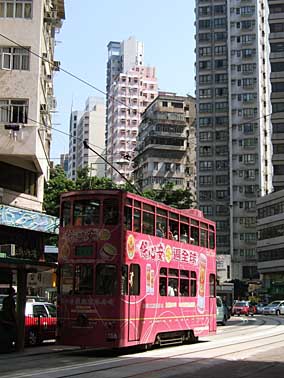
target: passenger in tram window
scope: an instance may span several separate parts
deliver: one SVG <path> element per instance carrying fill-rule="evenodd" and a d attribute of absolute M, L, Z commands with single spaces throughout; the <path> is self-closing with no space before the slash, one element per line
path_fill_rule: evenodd
<path fill-rule="evenodd" d="M 157 225 L 156 232 L 156 236 L 163 237 L 164 237 L 164 231 L 162 226 L 161 223 L 158 223 Z"/>
<path fill-rule="evenodd" d="M 188 236 L 185 230 L 181 236 L 181 242 L 188 243 Z"/>
<path fill-rule="evenodd" d="M 168 288 L 168 296 L 175 296 L 175 292 L 173 286 L 169 285 Z"/>
<path fill-rule="evenodd" d="M 161 279 L 159 287 L 159 292 L 161 296 L 166 296 L 166 286 L 165 284 Z"/>
<path fill-rule="evenodd" d="M 174 230 L 173 235 L 173 239 L 177 241 L 178 241 L 178 234 L 177 230 Z"/>
<path fill-rule="evenodd" d="M 174 239 L 173 234 L 171 230 L 169 230 L 169 232 L 168 236 L 169 240 L 173 240 Z"/>
<path fill-rule="evenodd" d="M 178 295 L 177 288 L 175 284 L 175 281 L 177 280 L 169 279 L 168 286 L 168 296 L 176 296 Z"/>

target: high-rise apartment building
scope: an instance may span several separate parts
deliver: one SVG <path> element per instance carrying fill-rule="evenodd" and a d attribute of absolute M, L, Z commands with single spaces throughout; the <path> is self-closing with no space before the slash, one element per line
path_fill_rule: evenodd
<path fill-rule="evenodd" d="M 134 155 L 134 149 L 136 145 L 136 138 L 141 114 L 147 106 L 157 95 L 157 81 L 154 68 L 144 66 L 144 46 L 142 42 L 137 41 L 133 36 L 128 39 L 121 42 L 109 42 L 108 47 L 107 78 L 107 83 L 106 87 L 107 93 L 106 132 L 105 136 L 106 148 L 106 158 L 117 169 L 129 179 L 131 176 L 133 167 L 130 160 Z M 106 167 L 106 175 L 117 183 L 126 183 L 122 178 L 110 165 Z"/>
<path fill-rule="evenodd" d="M 270 58 L 271 72 L 270 76 L 272 93 L 271 91 L 272 114 L 273 113 L 271 118 L 272 124 L 273 161 L 273 187 L 275 191 L 284 189 L 284 160 L 283 156 L 284 152 L 284 5 L 283 0 L 268 0 L 269 8 L 270 46 Z"/>
<path fill-rule="evenodd" d="M 107 45 L 108 51 L 107 71 L 106 76 L 106 133 L 105 138 L 106 144 L 108 139 L 108 129 L 109 131 L 108 122 L 109 95 L 111 85 L 115 80 L 117 76 L 121 73 L 125 73 L 131 68 L 135 66 L 140 66 L 144 65 L 144 46 L 142 42 L 138 41 L 133 37 L 129 37 L 128 39 L 121 42 L 112 41 Z"/>
<path fill-rule="evenodd" d="M 195 98 L 188 96 L 179 96 L 174 93 L 163 92 L 159 92 L 158 96 L 146 109 L 142 115 L 142 119 L 139 128 L 136 151 L 134 175 L 135 183 L 142 191 L 151 189 L 158 190 L 165 184 L 170 183 L 174 184 L 175 189 L 188 189 L 191 193 L 193 202 L 195 202 L 196 192 L 196 165 L 195 167 L 196 157 L 195 112 Z"/>
<path fill-rule="evenodd" d="M 105 155 L 105 106 L 104 99 L 99 97 L 89 97 L 86 102 L 84 111 L 72 111 L 70 118 L 69 156 L 68 163 L 68 178 L 75 180 L 77 177 L 77 171 L 85 167 L 88 167 L 90 176 L 105 177 L 105 164 L 102 158 L 89 149 L 84 146 L 83 141 L 86 141 L 91 148 L 98 152 L 99 155 Z"/>
<path fill-rule="evenodd" d="M 110 163 L 117 169 L 128 179 L 132 179 L 133 166 L 131 161 L 135 154 L 136 140 L 138 133 L 138 127 L 140 123 L 141 115 L 150 102 L 154 100 L 157 95 L 157 80 L 155 74 L 155 68 L 151 67 L 135 66 L 126 72 L 118 75 L 115 82 L 111 85 L 109 93 L 108 122 L 107 156 Z M 109 165 L 107 168 L 107 177 L 111 178 L 116 184 L 124 184 L 125 180 Z"/>
<path fill-rule="evenodd" d="M 257 239 L 256 224 L 256 199 L 272 191 L 272 153 L 270 112 L 270 83 L 268 5 L 267 0 L 196 0 L 196 53 L 197 115 L 197 168 L 198 176 L 197 191 L 200 209 L 217 224 L 217 253 L 231 255 L 232 263 L 232 278 L 249 279 L 257 276 L 257 267 L 256 244 Z"/>

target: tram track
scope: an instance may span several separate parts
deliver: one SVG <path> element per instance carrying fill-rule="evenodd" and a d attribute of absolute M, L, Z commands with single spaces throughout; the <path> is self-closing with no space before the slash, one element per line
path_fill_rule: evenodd
<path fill-rule="evenodd" d="M 82 364 L 76 364 L 59 368 L 47 369 L 39 372 L 26 374 L 22 373 L 16 374 L 12 377 L 19 378 L 34 377 L 49 376 L 54 373 L 57 378 L 66 378 L 79 377 L 90 374 L 102 374 L 107 371 L 134 367 L 138 365 L 141 367 L 145 364 L 153 366 L 153 365 L 165 360 L 165 356 L 146 357 L 147 361 L 136 358 L 133 355 L 134 359 L 131 362 L 127 361 L 128 357 L 121 357 L 113 359 L 103 360 Z M 120 377 L 130 378 L 135 377 L 142 377 L 146 374 L 147 375 L 160 372 L 166 369 L 173 369 L 179 366 L 184 366 L 204 361 L 208 357 L 198 358 L 194 357 L 195 354 L 206 353 L 212 353 L 215 355 L 209 358 L 216 359 L 239 353 L 263 348 L 263 345 L 256 347 L 255 345 L 244 348 L 235 352 L 227 352 L 228 348 L 236 346 L 236 342 L 228 342 L 228 343 L 207 348 L 203 348 L 201 343 L 194 345 L 199 346 L 199 349 L 194 348 L 194 350 L 174 354 L 170 356 L 169 360 L 185 358 L 190 358 L 191 360 L 184 363 L 180 362 L 177 364 L 136 374 L 128 375 L 120 374 Z M 246 339 L 238 342 L 238 346 L 245 345 L 274 338 L 280 338 L 284 335 L 284 331 L 279 333 L 255 338 L 251 340 Z M 277 340 L 269 343 L 265 343 L 266 347 L 271 347 L 275 345 L 279 345 L 279 340 Z M 280 319 L 272 318 L 277 324 L 271 327 L 277 327 L 283 324 Z M 214 352 L 224 348 L 226 348 L 225 352 L 215 354 Z M 86 370 L 81 372 L 74 372 L 80 368 Z M 70 374 L 66 374 L 66 370 L 70 370 Z M 94 369 L 88 370 L 84 369 L 95 367 Z M 108 364 L 108 366 L 101 367 L 105 364 Z M 284 347 L 284 341 L 280 340 L 283 344 Z M 216 340 L 214 341 L 217 343 L 220 341 Z M 161 351 L 165 349 L 162 347 Z"/>

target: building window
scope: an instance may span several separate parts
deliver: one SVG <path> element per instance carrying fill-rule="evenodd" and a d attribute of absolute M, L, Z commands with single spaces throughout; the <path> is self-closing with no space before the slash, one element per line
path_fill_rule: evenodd
<path fill-rule="evenodd" d="M 171 171 L 171 163 L 165 163 L 165 172 L 167 172 Z"/>
<path fill-rule="evenodd" d="M 29 66 L 30 54 L 28 48 L 24 48 L 4 47 L 0 47 L 0 57 L 1 67 L 2 69 L 13 70 L 29 70 Z"/>
<path fill-rule="evenodd" d="M 1 162 L 0 163 L 0 186 L 5 188 L 16 192 L 28 194 L 33 196 L 37 196 L 37 174 L 34 172 L 15 166 Z"/>
<path fill-rule="evenodd" d="M 31 19 L 32 17 L 32 10 L 33 0 L 0 0 L 0 17 L 11 18 L 20 18 Z"/>
<path fill-rule="evenodd" d="M 1 100 L 0 98 L 0 123 L 27 123 L 28 109 L 28 101 L 26 100 Z"/>

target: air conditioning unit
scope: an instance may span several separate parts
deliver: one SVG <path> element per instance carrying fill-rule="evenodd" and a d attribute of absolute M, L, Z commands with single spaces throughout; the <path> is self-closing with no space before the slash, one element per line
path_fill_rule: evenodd
<path fill-rule="evenodd" d="M 46 112 L 47 110 L 47 105 L 45 104 L 40 104 L 40 111 L 42 112 Z"/>
<path fill-rule="evenodd" d="M 53 70 L 56 71 L 60 71 L 60 63 L 61 65 L 60 61 L 53 61 Z"/>

